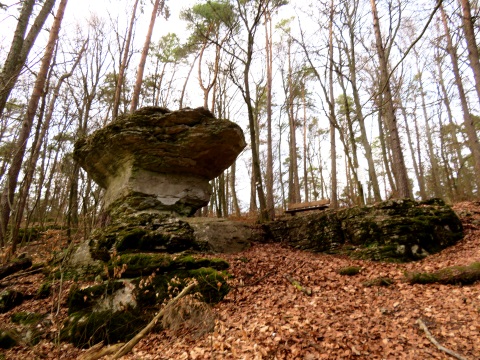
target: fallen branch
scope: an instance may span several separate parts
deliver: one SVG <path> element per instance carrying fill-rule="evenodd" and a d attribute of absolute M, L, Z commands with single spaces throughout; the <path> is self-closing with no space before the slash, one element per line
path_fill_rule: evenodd
<path fill-rule="evenodd" d="M 428 339 L 440 350 L 459 360 L 466 360 L 468 359 L 459 354 L 441 345 L 432 335 L 423 321 L 419 318 L 416 322 L 425 333 Z"/>
<path fill-rule="evenodd" d="M 312 291 L 311 288 L 305 287 L 298 281 L 294 279 L 294 278 L 287 274 L 286 273 L 285 277 L 293 286 L 307 295 L 311 296 L 312 295 Z"/>
<path fill-rule="evenodd" d="M 106 347 L 102 347 L 102 343 L 99 343 L 93 346 L 78 359 L 81 360 L 96 360 L 102 357 L 114 354 L 110 359 L 117 359 L 130 352 L 133 348 L 143 337 L 147 335 L 163 316 L 168 308 L 172 306 L 181 298 L 188 294 L 188 292 L 197 284 L 193 281 L 179 293 L 174 299 L 170 300 L 164 308 L 136 335 L 127 343 L 120 343 L 112 345 Z"/>
<path fill-rule="evenodd" d="M 186 287 L 173 299 L 168 302 L 168 303 L 143 329 L 128 342 L 120 348 L 119 352 L 116 352 L 112 359 L 117 359 L 131 351 L 136 344 L 146 335 L 151 331 L 151 330 L 163 316 L 168 308 L 169 308 L 177 303 L 179 299 L 180 299 L 186 295 L 196 286 L 196 282 L 192 282 Z"/>
<path fill-rule="evenodd" d="M 26 257 L 22 257 L 17 259 L 13 261 L 11 261 L 4 265 L 0 266 L 0 279 L 3 279 L 20 271 L 30 268 L 32 265 L 32 261 L 30 258 Z"/>
<path fill-rule="evenodd" d="M 84 354 L 77 359 L 80 360 L 96 360 L 108 355 L 110 355 L 115 353 L 126 343 L 120 343 L 108 346 L 109 347 L 101 347 L 103 346 L 103 342 L 101 342 L 97 344 L 88 349 Z"/>

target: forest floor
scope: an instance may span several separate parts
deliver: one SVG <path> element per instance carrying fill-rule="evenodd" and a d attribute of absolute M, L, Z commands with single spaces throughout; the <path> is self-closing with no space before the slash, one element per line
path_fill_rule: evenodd
<path fill-rule="evenodd" d="M 406 283 L 405 273 L 417 271 L 428 272 L 455 265 L 466 265 L 480 261 L 480 203 L 464 202 L 454 206 L 464 225 L 465 238 L 454 246 L 418 262 L 399 264 L 354 260 L 341 256 L 317 254 L 285 248 L 280 244 L 259 244 L 242 253 L 221 256 L 231 263 L 230 272 L 233 276 L 230 282 L 232 289 L 223 301 L 214 307 L 215 325 L 214 332 L 197 337 L 187 333 L 178 334 L 170 330 L 148 334 L 124 359 L 449 359 L 453 358 L 433 345 L 416 321 L 420 319 L 439 343 L 467 359 L 480 359 L 480 282 L 466 286 L 433 284 L 423 285 Z M 67 312 L 65 301 L 71 281 L 62 282 L 61 301 L 58 307 L 59 280 L 52 296 L 42 300 L 31 299 L 7 313 L 0 315 L 0 324 L 7 325 L 13 312 L 25 311 L 47 313 L 48 322 L 44 329 L 45 339 L 33 347 L 17 347 L 7 350 L 0 350 L 0 359 L 67 359 L 75 359 L 84 352 L 68 344 L 55 342 Z M 35 294 L 45 275 L 37 274 L 0 282 L 0 290 L 7 285 L 30 294 Z M 39 261 L 45 261 L 62 241 L 61 237 L 42 244 L 32 244 L 30 253 Z M 387 287 L 365 286 L 365 282 L 379 277 L 390 278 L 394 283 Z M 312 290 L 311 296 L 301 292 L 286 279 L 286 274 Z M 339 275 L 338 270 L 350 266 L 362 267 L 356 276 Z"/>

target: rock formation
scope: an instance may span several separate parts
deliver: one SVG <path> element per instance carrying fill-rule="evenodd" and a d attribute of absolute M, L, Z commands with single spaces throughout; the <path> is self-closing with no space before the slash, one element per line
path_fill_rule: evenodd
<path fill-rule="evenodd" d="M 92 232 L 89 238 L 77 248 L 70 260 L 71 272 L 95 279 L 98 284 L 84 289 L 73 289 L 69 295 L 69 317 L 61 333 L 61 338 L 72 342 L 79 346 L 89 346 L 100 341 L 111 342 L 123 341 L 130 338 L 151 319 L 158 303 L 168 300 L 172 288 L 182 288 L 194 278 L 197 282 L 194 290 L 202 301 L 212 303 L 220 301 L 229 289 L 223 272 L 229 264 L 220 259 L 207 259 L 185 254 L 185 251 L 208 250 L 240 251 L 250 244 L 252 230 L 242 223 L 232 227 L 225 221 L 215 221 L 213 225 L 192 221 L 192 226 L 187 220 L 196 210 L 208 204 L 211 193 L 209 182 L 230 166 L 246 145 L 241 127 L 229 121 L 216 119 L 209 111 L 202 108 L 173 111 L 155 107 L 148 107 L 118 118 L 110 124 L 75 144 L 74 158 L 100 186 L 106 189 L 105 202 L 109 218 L 104 226 Z M 213 228 L 222 233 L 211 236 Z M 225 240 L 230 237 L 231 245 Z"/>
<path fill-rule="evenodd" d="M 268 224 L 271 235 L 275 241 L 283 242 L 297 248 L 316 252 L 339 253 L 362 259 L 386 261 L 408 261 L 417 260 L 455 244 L 459 240 L 463 238 L 463 229 L 460 220 L 453 210 L 440 199 L 433 199 L 422 202 L 418 202 L 407 199 L 399 199 L 381 202 L 370 206 L 341 209 L 337 211 L 330 210 L 319 213 L 312 213 L 294 217 L 287 217 Z"/>
<path fill-rule="evenodd" d="M 171 212 L 184 216 L 192 215 L 197 209 L 207 205 L 211 194 L 209 181 L 219 175 L 230 166 L 246 145 L 243 133 L 239 126 L 227 120 L 216 119 L 209 111 L 202 108 L 173 111 L 156 107 L 146 107 L 138 110 L 132 114 L 119 117 L 109 125 L 78 141 L 75 145 L 74 158 L 100 186 L 106 189 L 105 202 L 112 216 L 149 211 Z"/>

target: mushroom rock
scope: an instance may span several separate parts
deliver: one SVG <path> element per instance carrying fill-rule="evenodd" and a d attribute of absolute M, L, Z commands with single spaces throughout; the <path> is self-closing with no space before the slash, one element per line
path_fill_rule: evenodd
<path fill-rule="evenodd" d="M 190 216 L 198 209 L 208 204 L 211 193 L 209 181 L 219 175 L 232 164 L 246 145 L 243 132 L 239 126 L 228 120 L 216 119 L 211 112 L 203 108 L 192 109 L 188 108 L 174 111 L 158 107 L 144 107 L 130 114 L 118 117 L 112 123 L 75 143 L 74 158 L 89 174 L 96 183 L 106 189 L 105 202 L 112 218 L 139 212 L 166 212 L 186 216 Z"/>

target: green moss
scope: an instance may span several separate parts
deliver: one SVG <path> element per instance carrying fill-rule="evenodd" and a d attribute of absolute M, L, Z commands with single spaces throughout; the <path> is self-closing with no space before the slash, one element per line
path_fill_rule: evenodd
<path fill-rule="evenodd" d="M 195 291 L 199 292 L 202 296 L 204 301 L 208 303 L 216 303 L 222 300 L 228 292 L 229 292 L 230 288 L 226 281 L 226 274 L 211 268 L 199 268 L 201 269 L 191 270 L 189 273 L 190 276 L 198 280 L 198 284 Z"/>
<path fill-rule="evenodd" d="M 51 294 L 52 285 L 51 281 L 47 281 L 43 283 L 42 284 L 37 291 L 36 295 L 34 296 L 38 299 L 43 299 L 48 298 Z"/>
<path fill-rule="evenodd" d="M 67 301 L 68 307 L 68 313 L 71 314 L 80 311 L 80 310 L 91 309 L 99 299 L 108 295 L 112 294 L 116 291 L 124 287 L 123 282 L 117 281 L 108 281 L 102 284 L 91 286 L 80 290 L 77 286 L 73 286 L 70 290 Z"/>
<path fill-rule="evenodd" d="M 143 229 L 139 228 L 132 228 L 134 229 L 129 229 L 119 234 L 118 233 L 116 247 L 117 251 L 121 252 L 130 249 L 134 249 L 145 250 L 145 242 L 144 237 L 147 233 L 147 231 Z"/>
<path fill-rule="evenodd" d="M 350 267 L 346 267 L 338 269 L 337 272 L 341 275 L 352 276 L 356 275 L 360 272 L 362 268 L 357 266 L 348 266 Z"/>
<path fill-rule="evenodd" d="M 35 324 L 37 323 L 45 317 L 45 315 L 43 314 L 28 312 L 16 312 L 18 313 L 13 313 L 11 316 L 11 321 L 14 323 L 25 325 L 31 324 Z"/>
<path fill-rule="evenodd" d="M 0 294 L 0 313 L 4 313 L 15 307 L 19 305 L 23 302 L 24 298 L 23 294 L 14 290 L 10 290 L 9 289 L 2 291 Z"/>
<path fill-rule="evenodd" d="M 411 284 L 424 284 L 435 283 L 459 285 L 465 285 L 472 284 L 480 280 L 480 262 L 476 262 L 466 266 L 459 266 L 449 267 L 430 273 L 414 272 L 405 274 L 406 280 Z"/>
<path fill-rule="evenodd" d="M 0 348 L 4 349 L 8 349 L 18 344 L 16 338 L 17 340 L 18 335 L 12 331 L 0 330 Z"/>
<path fill-rule="evenodd" d="M 380 277 L 370 280 L 366 281 L 362 283 L 364 285 L 363 286 L 367 287 L 380 286 L 387 287 L 393 284 L 394 282 L 393 280 L 387 277 Z"/>
<path fill-rule="evenodd" d="M 113 268 L 126 264 L 126 269 L 122 275 L 122 276 L 127 278 L 147 275 L 147 276 L 154 272 L 162 272 L 168 270 L 172 264 L 172 257 L 168 254 L 145 254 L 124 254 L 120 255 L 120 260 L 113 259 L 108 265 L 109 273 L 113 274 Z"/>
<path fill-rule="evenodd" d="M 140 312 L 132 309 L 127 309 L 121 312 L 103 311 L 99 312 L 83 311 L 77 312 L 71 315 L 65 323 L 60 335 L 60 340 L 72 342 L 75 346 L 85 348 L 103 341 L 107 344 L 112 344 L 129 340 L 143 328 L 147 323 L 148 319 L 145 319 Z"/>

